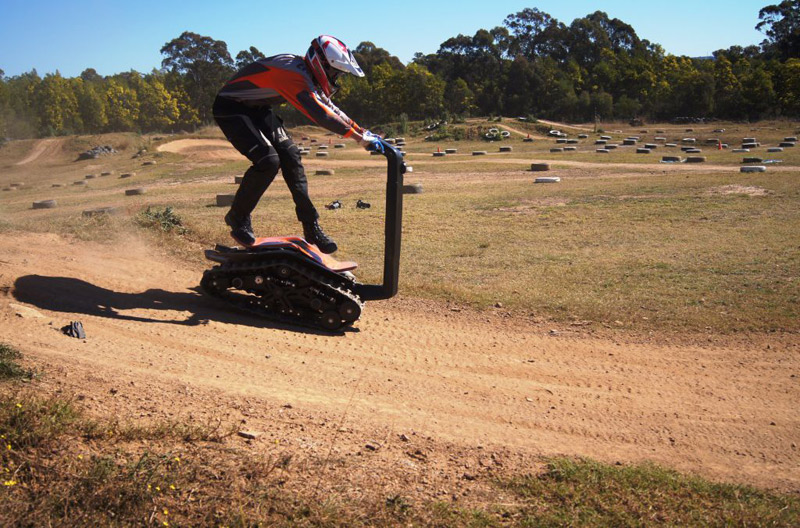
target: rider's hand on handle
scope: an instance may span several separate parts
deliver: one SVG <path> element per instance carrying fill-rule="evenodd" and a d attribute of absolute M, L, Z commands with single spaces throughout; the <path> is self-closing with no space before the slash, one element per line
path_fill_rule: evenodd
<path fill-rule="evenodd" d="M 361 139 L 358 139 L 358 143 L 362 146 L 368 151 L 372 152 L 373 151 L 383 153 L 384 149 L 382 141 L 380 137 L 375 135 L 368 130 L 365 130 L 361 135 Z"/>

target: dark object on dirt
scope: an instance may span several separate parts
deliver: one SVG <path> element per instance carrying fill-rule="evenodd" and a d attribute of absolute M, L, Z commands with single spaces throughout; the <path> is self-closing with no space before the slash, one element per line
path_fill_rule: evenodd
<path fill-rule="evenodd" d="M 79 321 L 74 321 L 69 324 L 61 328 L 61 330 L 65 335 L 76 338 L 81 339 L 85 339 L 86 335 L 82 323 Z"/>
<path fill-rule="evenodd" d="M 338 200 L 336 200 L 326 205 L 325 206 L 326 209 L 331 210 L 339 209 L 342 207 L 342 203 Z"/>
<path fill-rule="evenodd" d="M 110 206 L 106 206 L 82 211 L 82 216 L 87 217 L 92 217 L 106 215 L 115 215 L 119 213 L 119 209 L 115 207 Z"/>
<path fill-rule="evenodd" d="M 356 208 L 361 209 L 367 209 L 371 207 L 371 204 L 363 201 L 359 199 L 356 204 Z"/>
<path fill-rule="evenodd" d="M 77 160 L 97 159 L 101 156 L 113 154 L 116 154 L 117 152 L 114 148 L 109 145 L 105 145 L 101 146 L 96 146 L 86 151 L 79 154 Z"/>

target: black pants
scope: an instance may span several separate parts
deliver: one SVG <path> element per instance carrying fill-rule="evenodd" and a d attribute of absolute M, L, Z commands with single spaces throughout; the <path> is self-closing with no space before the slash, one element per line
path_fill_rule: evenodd
<path fill-rule="evenodd" d="M 283 126 L 282 121 L 269 107 L 253 107 L 222 97 L 217 97 L 213 106 L 214 118 L 226 137 L 236 149 L 251 161 L 252 165 L 245 173 L 231 208 L 238 216 L 247 216 L 252 212 L 280 169 L 294 200 L 297 218 L 302 222 L 312 222 L 318 219 L 318 214 L 309 197 L 307 180 L 298 147 L 292 142 Z"/>

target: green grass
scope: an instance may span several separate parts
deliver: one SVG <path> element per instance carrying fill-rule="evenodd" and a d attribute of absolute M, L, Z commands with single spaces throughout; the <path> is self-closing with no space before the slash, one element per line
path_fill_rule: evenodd
<path fill-rule="evenodd" d="M 19 351 L 8 345 L 0 343 L 0 381 L 19 379 L 30 380 L 34 378 L 35 374 L 32 370 L 20 366 L 17 361 L 22 357 Z"/>
<path fill-rule="evenodd" d="M 617 527 L 654 526 L 796 526 L 800 518 L 800 501 L 796 496 L 779 495 L 745 486 L 716 483 L 649 464 L 612 466 L 586 459 L 557 458 L 549 460 L 545 471 L 541 474 L 512 478 L 501 483 L 525 504 L 514 515 L 519 525 L 531 527 L 578 526 L 613 526 Z"/>
<path fill-rule="evenodd" d="M 174 231 L 179 234 L 184 234 L 186 230 L 179 215 L 175 213 L 174 208 L 167 206 L 162 210 L 148 206 L 145 210 L 141 211 L 137 217 L 137 221 L 142 227 L 158 229 L 164 232 L 170 232 Z"/>

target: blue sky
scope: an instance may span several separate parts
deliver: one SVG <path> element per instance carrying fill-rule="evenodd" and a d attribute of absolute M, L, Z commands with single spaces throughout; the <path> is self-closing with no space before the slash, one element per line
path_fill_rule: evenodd
<path fill-rule="evenodd" d="M 232 56 L 253 44 L 267 55 L 287 52 L 303 54 L 311 39 L 318 34 L 333 34 L 352 47 L 366 39 L 396 55 L 404 62 L 410 61 L 415 52 L 434 53 L 444 40 L 460 33 L 470 35 L 480 28 L 488 29 L 501 25 L 505 17 L 526 7 L 535 7 L 568 24 L 575 18 L 601 10 L 632 25 L 640 37 L 662 45 L 668 53 L 703 57 L 718 49 L 736 45 L 759 44 L 765 37 L 754 29 L 760 8 L 779 0 L 673 0 L 666 2 L 607 0 L 602 1 L 562 0 L 518 1 L 514 0 L 450 1 L 399 0 L 362 2 L 349 0 L 262 1 L 216 0 L 153 1 L 47 0 L 0 0 L 0 67 L 9 77 L 35 68 L 41 74 L 59 70 L 64 76 L 76 76 L 86 68 L 93 67 L 103 76 L 132 69 L 145 72 L 161 65 L 160 47 L 186 30 L 226 41 Z"/>

